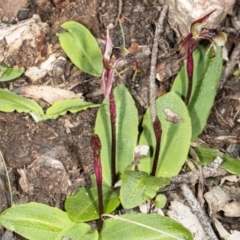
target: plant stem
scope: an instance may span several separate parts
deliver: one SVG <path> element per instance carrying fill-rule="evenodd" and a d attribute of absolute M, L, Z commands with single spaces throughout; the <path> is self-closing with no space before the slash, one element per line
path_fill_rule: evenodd
<path fill-rule="evenodd" d="M 122 35 L 123 41 L 123 47 L 124 49 L 126 45 L 125 42 L 125 37 L 122 25 L 120 20 L 119 18 L 119 23 Z"/>
<path fill-rule="evenodd" d="M 102 183 L 101 186 L 97 185 L 98 198 L 99 212 L 98 229 L 97 227 L 98 232 L 100 232 L 102 228 L 103 224 L 103 221 L 102 216 L 104 213 L 103 197 L 102 190 Z"/>
<path fill-rule="evenodd" d="M 157 168 L 158 161 L 159 157 L 160 150 L 161 138 L 162 133 L 161 124 L 158 117 L 156 115 L 156 118 L 153 125 L 154 129 L 155 136 L 156 140 L 156 148 L 154 158 L 152 169 L 151 175 L 154 176 L 155 176 Z"/>
<path fill-rule="evenodd" d="M 96 135 L 94 135 L 91 140 L 91 147 L 93 151 L 94 157 L 94 170 L 96 178 L 97 189 L 98 197 L 99 217 L 98 226 L 98 231 L 100 232 L 102 228 L 103 224 L 103 221 L 102 216 L 104 213 L 103 197 L 102 188 L 102 169 L 100 152 L 101 150 L 101 143 L 99 137 Z"/>
<path fill-rule="evenodd" d="M 111 154 L 111 170 L 112 182 L 112 186 L 113 188 L 117 180 L 116 171 L 116 107 L 113 92 L 113 90 L 112 89 L 109 96 L 110 102 L 109 109 L 110 113 L 111 125 L 112 145 Z"/>
<path fill-rule="evenodd" d="M 194 43 L 191 43 L 189 47 L 187 53 L 187 67 L 188 83 L 188 88 L 185 100 L 185 104 L 187 105 L 189 104 L 190 96 L 191 98 L 192 88 L 193 72 L 194 67 L 193 54 L 193 49 Z"/>

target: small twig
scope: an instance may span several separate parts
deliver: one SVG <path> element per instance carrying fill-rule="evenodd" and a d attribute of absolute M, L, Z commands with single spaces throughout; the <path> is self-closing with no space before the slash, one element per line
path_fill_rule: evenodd
<path fill-rule="evenodd" d="M 6 164 L 1 151 L 0 152 L 0 162 L 2 162 L 6 175 L 7 180 L 10 193 L 10 206 L 14 205 L 13 204 L 13 198 L 11 183 L 10 178 L 8 173 Z"/>
<path fill-rule="evenodd" d="M 179 185 L 184 183 L 193 185 L 198 181 L 200 173 L 199 170 L 197 170 L 184 174 L 182 174 L 172 178 L 171 183 L 171 185 L 165 188 L 163 188 L 158 192 L 164 192 L 173 190 L 180 187 L 179 186 Z M 202 168 L 203 176 L 204 179 L 211 177 L 221 176 L 226 175 L 226 171 L 225 170 L 221 168 L 219 170 L 219 167 L 221 164 L 223 160 L 219 157 L 218 156 L 215 160 L 208 165 Z"/>
<path fill-rule="evenodd" d="M 122 5 L 122 0 L 118 0 L 118 12 L 115 22 L 114 26 L 116 27 L 120 18 L 120 17 L 122 13 L 122 7 L 123 3 Z"/>
<path fill-rule="evenodd" d="M 190 149 L 190 153 L 191 155 L 197 163 L 199 172 L 199 176 L 198 185 L 197 194 L 198 200 L 200 203 L 201 207 L 203 207 L 204 201 L 205 203 L 203 195 L 204 187 L 204 183 L 202 166 L 201 165 L 200 160 L 195 151 L 194 148 L 191 147 Z"/>
<path fill-rule="evenodd" d="M 158 42 L 160 33 L 163 27 L 163 22 L 165 18 L 168 9 L 168 5 L 164 5 L 161 12 L 157 23 L 156 24 L 156 28 L 155 32 L 153 45 L 152 50 L 151 62 L 150 71 L 150 75 L 149 79 L 150 83 L 149 82 L 150 90 L 149 97 L 149 101 L 151 113 L 152 122 L 154 122 L 156 117 L 156 112 L 155 97 L 155 73 L 157 57 L 158 47 Z"/>
<path fill-rule="evenodd" d="M 187 201 L 193 213 L 195 213 L 199 220 L 205 232 L 207 239 L 208 240 L 218 240 L 218 239 L 214 232 L 209 219 L 203 210 L 195 197 L 192 192 L 185 183 L 181 187 L 182 193 Z"/>
<path fill-rule="evenodd" d="M 240 42 L 238 42 L 238 43 L 235 47 L 231 55 L 229 60 L 226 65 L 224 70 L 220 81 L 219 88 L 222 88 L 224 85 L 228 77 L 232 74 L 235 67 L 240 58 Z"/>

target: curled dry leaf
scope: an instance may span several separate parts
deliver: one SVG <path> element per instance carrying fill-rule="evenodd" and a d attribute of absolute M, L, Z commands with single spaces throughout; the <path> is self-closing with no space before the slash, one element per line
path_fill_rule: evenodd
<path fill-rule="evenodd" d="M 192 232 L 193 235 L 195 240 L 199 240 L 206 239 L 206 236 L 202 227 L 196 215 L 194 215 L 189 207 L 178 201 L 174 200 L 175 201 L 172 201 L 170 206 L 169 209 L 170 209 L 167 213 L 168 216 L 175 220 L 179 222 L 185 227 Z"/>
<path fill-rule="evenodd" d="M 205 198 L 209 206 L 210 212 L 212 214 L 216 213 L 222 210 L 223 210 L 224 205 L 229 201 L 231 201 L 231 197 L 218 186 L 215 187 L 211 189 L 211 190 L 204 194 L 204 198 Z"/>
<path fill-rule="evenodd" d="M 228 233 L 221 223 L 215 218 L 213 219 L 217 232 L 218 230 L 218 233 L 221 238 L 221 239 L 234 240 L 239 240 L 240 238 L 240 232 L 235 230 L 232 230 L 231 233 Z"/>
<path fill-rule="evenodd" d="M 32 85 L 34 86 L 27 86 L 21 87 L 15 90 L 15 93 L 28 97 L 36 99 L 41 99 L 47 102 L 52 105 L 53 103 L 67 99 L 79 98 L 83 95 L 81 93 L 75 94 L 74 92 L 67 90 L 56 88 L 49 86 L 38 86 Z"/>
<path fill-rule="evenodd" d="M 239 201 L 235 201 L 233 202 L 229 202 L 224 205 L 222 209 L 224 211 L 224 215 L 227 217 L 240 217 L 240 203 Z"/>

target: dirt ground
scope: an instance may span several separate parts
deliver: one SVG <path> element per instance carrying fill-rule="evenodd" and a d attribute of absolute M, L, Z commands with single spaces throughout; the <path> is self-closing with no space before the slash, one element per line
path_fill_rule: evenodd
<path fill-rule="evenodd" d="M 93 173 L 93 163 L 90 145 L 97 109 L 89 109 L 75 114 L 67 114 L 55 120 L 49 120 L 37 123 L 28 114 L 10 113 L 0 113 L 0 148 L 4 157 L 9 172 L 12 185 L 13 201 L 17 203 L 24 203 L 34 201 L 63 208 L 65 195 L 74 193 L 79 186 L 85 186 L 89 184 L 89 173 Z M 82 0 L 50 0 L 9 1 L 3 4 L 4 0 L 0 0 L 0 7 L 5 9 L 0 14 L 4 23 L 15 23 L 30 18 L 35 14 L 39 15 L 41 20 L 49 25 L 49 30 L 44 37 L 44 44 L 50 45 L 53 51 L 61 51 L 56 32 L 62 31 L 60 25 L 66 21 L 73 20 L 84 24 L 100 42 L 105 40 L 106 28 L 110 22 L 114 26 L 110 32 L 115 46 L 122 46 L 122 36 L 120 28 L 116 21 L 119 13 L 119 2 L 115 0 L 94 0 L 90 1 Z M 236 158 L 240 158 L 240 106 L 239 102 L 240 90 L 239 76 L 231 75 L 219 91 L 207 125 L 200 139 L 207 146 L 215 148 Z M 124 20 L 123 26 L 127 48 L 133 42 L 137 42 L 141 46 L 153 46 L 154 24 L 158 19 L 161 6 L 158 1 L 152 1 L 128 0 L 123 2 L 121 16 Z M 102 96 L 94 93 L 100 89 L 100 79 L 92 77 L 81 72 L 69 60 L 63 65 L 61 74 L 46 76 L 34 82 L 24 75 L 15 81 L 0 84 L 1 88 L 15 89 L 20 86 L 29 85 L 41 85 L 60 86 L 67 89 L 70 85 L 75 93 L 82 93 L 86 100 L 97 103 L 102 100 Z M 123 82 L 127 85 L 136 101 L 141 116 L 146 108 L 148 101 L 148 81 L 151 53 L 140 54 L 133 53 L 139 62 L 142 70 L 133 84 L 129 77 L 132 73 L 131 67 L 124 74 Z M 164 61 L 173 62 L 177 59 L 177 49 L 180 39 L 169 25 L 166 17 L 164 27 L 159 44 L 158 62 Z M 41 60 L 36 63 L 36 57 L 26 43 L 16 55 L 5 59 L 3 63 L 9 66 L 22 66 L 26 68 L 35 64 L 39 64 Z M 0 207 L 1 211 L 9 206 L 9 191 L 3 171 L 0 201 Z M 239 35 L 232 31 L 228 36 L 227 48 L 230 55 L 239 40 Z M 170 77 L 162 83 L 156 81 L 157 91 L 160 93 L 168 90 L 174 77 Z M 222 222 L 230 229 L 240 229 L 240 222 L 233 224 L 233 219 L 222 218 Z M 222 24 L 223 29 L 234 28 L 230 23 L 230 15 Z M 237 0 L 234 9 L 234 13 L 239 16 L 239 4 Z M 58 161 L 59 167 L 54 166 L 54 161 Z M 13 239 L 23 239 L 16 235 Z M 0 235 L 5 231 L 1 228 Z M 70 179 L 71 185 L 67 184 Z"/>

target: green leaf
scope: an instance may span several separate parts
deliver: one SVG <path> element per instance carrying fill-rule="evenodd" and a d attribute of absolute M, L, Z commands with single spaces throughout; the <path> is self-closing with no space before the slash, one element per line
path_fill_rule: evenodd
<path fill-rule="evenodd" d="M 219 150 L 215 149 L 207 148 L 203 147 L 199 146 L 201 147 L 195 147 L 194 150 L 198 156 L 199 158 L 199 159 L 203 165 L 206 165 L 212 162 L 217 156 L 221 156 L 222 155 Z"/>
<path fill-rule="evenodd" d="M 164 208 L 164 207 L 166 204 L 167 200 L 166 196 L 162 194 L 158 194 L 154 202 L 155 207 L 160 208 L 158 209 Z"/>
<path fill-rule="evenodd" d="M 172 91 L 160 97 L 156 101 L 156 106 L 157 114 L 160 120 L 162 127 L 162 134 L 158 164 L 156 174 L 156 176 L 167 177 L 172 177 L 178 174 L 187 157 L 188 151 L 190 146 L 191 130 L 191 121 L 185 104 L 179 96 Z M 156 144 L 154 136 L 153 128 L 151 122 L 150 114 L 151 113 L 147 112 L 143 122 L 143 132 L 140 138 L 140 145 L 144 145 L 148 144 L 150 146 L 150 150 L 147 157 L 141 159 L 139 165 L 139 169 L 146 172 L 150 174 L 152 167 L 153 161 L 153 157 L 155 152 Z"/>
<path fill-rule="evenodd" d="M 176 176 L 179 172 L 187 157 L 190 145 L 191 133 L 192 135 L 191 126 L 191 120 L 187 109 L 184 103 L 179 96 L 173 92 L 170 92 L 157 99 L 156 104 L 157 114 L 160 120 L 162 128 L 162 136 L 160 148 L 160 152 L 156 174 L 156 176 L 169 177 Z M 167 115 L 174 114 L 175 120 L 167 119 L 171 118 Z M 178 122 L 172 122 L 176 120 Z"/>
<path fill-rule="evenodd" d="M 103 70 L 102 55 L 101 51 L 96 40 L 87 28 L 80 24 L 76 22 L 72 21 L 68 21 L 60 26 L 69 32 L 57 33 L 61 46 L 67 55 L 74 64 L 80 69 L 85 72 L 94 76 L 100 76 Z"/>
<path fill-rule="evenodd" d="M 121 202 L 124 208 L 128 209 L 133 208 L 143 203 L 148 200 L 152 199 L 156 194 L 156 191 L 170 183 L 170 179 L 159 178 L 151 176 L 144 172 L 125 171 L 121 176 L 121 185 L 120 196 Z"/>
<path fill-rule="evenodd" d="M 111 216 L 114 217 L 105 221 L 101 232 L 100 233 L 100 240 L 113 240 L 111 239 L 118 240 L 126 239 L 137 240 L 154 240 L 158 239 L 167 240 L 192 240 L 193 238 L 192 234 L 185 228 L 180 224 L 172 219 L 155 214 L 127 214 L 120 217 L 116 216 Z"/>
<path fill-rule="evenodd" d="M 149 150 L 147 156 L 140 159 L 138 166 L 139 170 L 146 172 L 149 174 L 151 173 L 152 169 L 153 160 L 155 152 L 156 144 L 156 140 L 153 128 L 153 126 L 151 118 L 150 108 L 149 107 L 144 115 L 142 123 L 142 127 L 143 131 L 141 135 L 140 134 L 139 145 L 145 145 L 149 146 Z"/>
<path fill-rule="evenodd" d="M 114 95 L 116 106 L 116 171 L 119 175 L 126 170 L 127 167 L 131 165 L 131 164 L 134 159 L 134 152 L 137 140 L 138 134 L 138 114 L 136 106 L 134 101 L 131 95 L 125 86 L 121 84 L 114 89 Z M 107 184 L 111 185 L 111 137 L 111 128 L 109 110 L 109 100 L 105 100 L 102 107 L 100 107 L 97 117 L 95 127 L 95 132 L 100 138 L 102 147 L 101 152 L 101 157 L 103 173 L 103 179 Z"/>
<path fill-rule="evenodd" d="M 193 84 L 191 97 L 189 103 L 188 108 L 192 123 L 192 136 L 191 140 L 194 141 L 199 135 L 202 131 L 205 126 L 210 112 L 213 105 L 217 90 L 218 83 L 222 72 L 222 48 L 216 45 L 217 51 L 217 55 L 214 57 L 212 57 L 214 53 L 212 49 L 208 54 L 206 53 L 209 45 L 200 45 L 194 52 L 193 56 L 194 60 Z M 185 64 L 180 72 L 177 76 L 172 87 L 172 91 L 176 92 L 180 96 L 184 99 L 186 95 L 188 83 L 188 79 L 186 70 L 186 66 Z"/>
<path fill-rule="evenodd" d="M 55 239 L 59 235 L 61 231 L 73 223 L 71 221 L 68 217 L 66 213 L 57 208 L 46 206 L 48 205 L 33 202 L 19 205 L 15 205 L 1 213 L 0 218 L 0 223 L 6 228 L 11 231 L 13 231 L 28 239 L 41 240 L 51 239 Z"/>
<path fill-rule="evenodd" d="M 23 68 L 15 68 L 5 67 L 1 65 L 0 66 L 0 81 L 9 81 L 17 78 L 21 76 L 23 73 L 25 69 Z"/>
<path fill-rule="evenodd" d="M 235 174 L 240 176 L 240 160 L 238 159 L 233 158 L 228 155 L 223 155 L 222 158 L 223 156 L 223 161 L 221 165 L 221 167 L 225 169 L 227 171 L 232 174 Z"/>
<path fill-rule="evenodd" d="M 53 240 L 62 240 L 63 238 L 64 237 L 73 240 L 97 240 L 98 238 L 98 233 L 96 230 L 92 231 L 89 225 L 88 225 L 84 223 L 72 223 L 62 230 L 61 233 Z"/>
<path fill-rule="evenodd" d="M 222 154 L 219 150 L 202 147 L 196 147 L 194 149 L 200 160 L 203 165 L 206 165 L 210 163 L 218 156 L 222 157 L 223 161 L 220 167 L 224 168 L 227 172 L 238 175 L 240 175 L 240 160 L 233 158 L 226 154 Z"/>
<path fill-rule="evenodd" d="M 75 222 L 82 222 L 94 220 L 99 218 L 98 197 L 96 184 L 93 185 L 93 186 L 89 188 L 85 188 L 81 187 L 75 195 L 66 197 L 65 206 L 68 215 L 71 220 Z M 104 213 L 110 213 L 116 209 L 120 203 L 118 193 L 118 191 L 114 190 L 110 187 L 106 185 L 103 185 L 103 195 L 104 209 Z"/>
<path fill-rule="evenodd" d="M 11 112 L 15 111 L 20 112 L 30 113 L 33 117 L 35 121 L 39 121 L 43 119 L 43 115 L 44 115 L 42 108 L 33 100 L 25 98 L 12 92 L 7 89 L 0 89 L 0 111 L 7 112 Z"/>
<path fill-rule="evenodd" d="M 59 102 L 55 102 L 52 106 L 47 109 L 46 114 L 44 117 L 46 119 L 55 119 L 61 115 L 64 115 L 68 111 L 72 113 L 75 113 L 84 110 L 88 108 L 98 107 L 102 105 L 100 104 L 96 104 L 89 102 L 87 102 L 79 98 L 75 99 L 67 99 Z"/>

